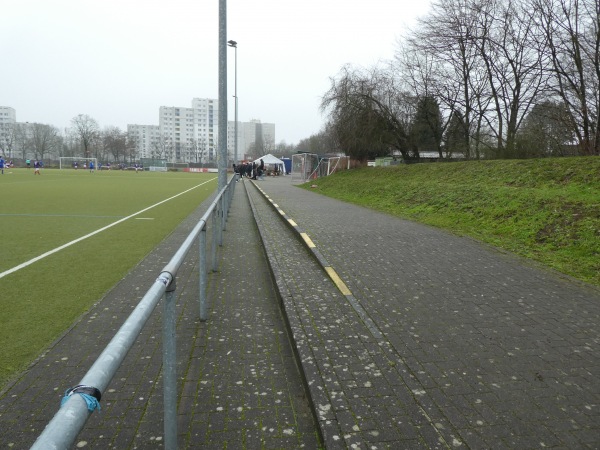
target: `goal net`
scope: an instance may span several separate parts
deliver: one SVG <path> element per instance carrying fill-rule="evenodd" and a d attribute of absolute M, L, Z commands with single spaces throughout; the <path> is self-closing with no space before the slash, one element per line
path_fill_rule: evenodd
<path fill-rule="evenodd" d="M 350 165 L 350 158 L 346 156 L 336 156 L 334 157 L 326 157 L 322 158 L 319 162 L 319 166 L 317 170 L 318 177 L 324 177 L 343 170 L 348 170 Z"/>
<path fill-rule="evenodd" d="M 319 164 L 319 158 L 317 154 L 303 153 L 301 154 L 296 154 L 292 155 L 292 182 L 298 182 L 303 183 L 310 179 L 314 179 L 317 178 L 316 170 Z"/>
<path fill-rule="evenodd" d="M 93 162 L 95 168 L 98 168 L 97 158 L 70 157 L 59 157 L 59 168 L 64 169 L 68 168 L 77 169 L 89 168 L 90 162 Z"/>
<path fill-rule="evenodd" d="M 302 183 L 322 177 L 328 176 L 336 172 L 350 169 L 350 158 L 346 156 L 330 156 L 320 157 L 316 154 L 306 153 L 292 155 L 292 182 L 298 182 Z"/>
<path fill-rule="evenodd" d="M 167 172 L 168 168 L 167 167 L 167 160 L 158 158 L 141 158 L 141 163 L 144 169 L 150 171 L 163 172 Z"/>

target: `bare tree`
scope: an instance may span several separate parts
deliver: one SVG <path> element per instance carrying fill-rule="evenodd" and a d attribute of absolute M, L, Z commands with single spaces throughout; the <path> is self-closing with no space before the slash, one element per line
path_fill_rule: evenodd
<path fill-rule="evenodd" d="M 136 141 L 128 132 L 125 132 L 126 148 L 126 157 L 128 158 L 130 163 L 132 163 L 139 160 L 140 156 L 140 150 Z"/>
<path fill-rule="evenodd" d="M 598 119 L 600 104 L 600 0 L 530 0 L 529 6 L 538 18 L 537 23 L 545 35 L 545 45 L 551 59 L 551 69 L 553 77 L 552 92 L 566 105 L 576 127 L 574 131 L 577 137 L 577 142 L 583 154 L 600 154 L 600 124 Z"/>
<path fill-rule="evenodd" d="M 72 157 L 81 156 L 80 141 L 79 135 L 75 130 L 71 128 L 67 128 L 65 131 L 65 137 L 63 143 L 63 147 L 62 156 Z"/>
<path fill-rule="evenodd" d="M 152 145 L 151 154 L 152 157 L 158 159 L 165 159 L 168 161 L 171 157 L 174 150 L 174 146 L 171 138 L 167 136 L 161 135 L 157 139 L 153 141 Z"/>
<path fill-rule="evenodd" d="M 206 137 L 202 136 L 197 139 L 193 138 L 189 140 L 186 147 L 189 158 L 193 161 L 197 163 L 203 162 L 205 153 L 207 150 L 207 142 Z"/>
<path fill-rule="evenodd" d="M 275 150 L 278 156 L 283 157 L 290 157 L 299 150 L 299 144 L 296 146 L 292 144 L 288 144 L 283 140 L 276 145 Z"/>
<path fill-rule="evenodd" d="M 108 126 L 102 131 L 101 135 L 102 147 L 106 157 L 109 153 L 112 157 L 115 162 L 124 161 L 125 163 L 127 155 L 127 135 L 120 128 L 113 126 Z"/>
<path fill-rule="evenodd" d="M 0 156 L 4 156 L 12 159 L 13 152 L 15 148 L 15 123 L 7 123 L 0 126 Z"/>
<path fill-rule="evenodd" d="M 469 0 L 436 0 L 431 5 L 429 14 L 419 19 L 416 30 L 406 39 L 407 52 L 401 60 L 402 67 L 410 69 L 414 88 L 422 96 L 433 95 L 440 102 L 447 124 L 454 112 L 459 113 L 468 132 L 463 134 L 466 143 L 460 147 L 464 149 L 466 158 L 472 157 L 471 151 L 474 150 L 474 157 L 479 158 L 479 135 L 481 128 L 483 113 L 488 106 L 484 94 L 486 83 L 483 67 L 475 39 L 477 32 L 477 16 Z M 417 57 L 418 65 L 407 65 L 410 56 Z"/>
<path fill-rule="evenodd" d="M 312 135 L 308 138 L 301 140 L 297 145 L 295 150 L 300 152 L 321 154 L 334 153 L 334 149 L 331 144 L 331 140 L 329 135 L 324 131 L 317 134 Z M 295 153 L 293 150 L 291 154 Z"/>
<path fill-rule="evenodd" d="M 97 140 L 99 132 L 99 127 L 96 120 L 87 115 L 80 114 L 71 120 L 72 127 L 79 138 L 83 148 L 83 157 L 90 157 L 93 150 L 93 145 Z"/>
<path fill-rule="evenodd" d="M 434 121 L 430 121 L 431 117 L 427 117 L 426 126 L 436 139 L 439 156 L 443 157 L 441 146 L 441 137 L 448 126 L 454 111 L 458 109 L 457 100 L 459 93 L 456 89 L 451 89 L 452 85 L 448 83 L 444 78 L 443 64 L 439 63 L 430 51 L 420 51 L 417 47 L 410 45 L 416 42 L 410 40 L 401 44 L 396 56 L 396 65 L 399 76 L 403 83 L 413 96 L 418 99 L 418 105 L 422 102 L 436 102 L 439 109 L 439 117 Z"/>
<path fill-rule="evenodd" d="M 485 67 L 489 93 L 494 105 L 494 114 L 484 113 L 484 118 L 488 128 L 495 134 L 498 155 L 504 157 L 516 157 L 514 145 L 519 126 L 536 99 L 545 91 L 547 78 L 543 74 L 544 51 L 534 44 L 537 40 L 535 36 L 534 17 L 526 12 L 522 4 L 516 0 L 474 0 L 472 7 L 477 18 L 477 32 L 475 40 L 480 57 Z"/>
<path fill-rule="evenodd" d="M 22 159 L 25 160 L 27 159 L 29 154 L 28 151 L 31 146 L 31 137 L 28 131 L 28 123 L 17 123 L 13 125 L 14 141 L 14 148 L 16 152 L 20 153 Z"/>
<path fill-rule="evenodd" d="M 31 132 L 31 144 L 34 154 L 35 159 L 42 160 L 48 156 L 48 153 L 56 152 L 57 148 L 60 144 L 59 134 L 59 130 L 55 127 L 48 125 L 36 123 L 30 124 Z"/>
<path fill-rule="evenodd" d="M 375 68 L 370 71 L 364 71 L 346 66 L 342 69 L 340 77 L 331 81 L 331 87 L 322 99 L 321 107 L 323 111 L 329 111 L 329 120 L 330 126 L 340 147 L 349 155 L 362 160 L 399 151 L 405 160 L 419 155 L 409 148 L 408 135 L 408 125 L 413 107 L 411 100 L 399 87 L 391 71 Z"/>

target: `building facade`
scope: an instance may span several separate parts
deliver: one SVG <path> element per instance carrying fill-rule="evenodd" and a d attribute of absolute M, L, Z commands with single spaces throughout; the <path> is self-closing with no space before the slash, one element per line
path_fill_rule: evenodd
<path fill-rule="evenodd" d="M 273 151 L 275 144 L 275 124 L 269 123 L 263 123 L 259 120 L 254 119 L 249 122 L 238 122 L 238 161 L 253 159 L 257 157 Z M 228 142 L 227 147 L 230 160 L 233 160 L 235 145 L 235 122 L 228 122 Z"/>
<path fill-rule="evenodd" d="M 128 125 L 127 129 L 135 143 L 140 158 L 154 158 L 165 159 L 169 162 L 176 163 L 216 163 L 217 158 L 219 137 L 218 128 L 218 100 L 207 98 L 193 98 L 191 107 L 160 106 L 159 111 L 159 125 Z M 275 124 L 263 124 L 257 119 L 250 122 L 238 122 L 238 131 L 237 135 L 238 145 L 238 161 L 245 159 L 246 155 L 255 153 L 264 154 L 263 150 L 273 148 L 275 141 Z M 227 125 L 227 149 L 229 161 L 234 161 L 235 155 L 235 121 L 229 121 Z"/>
<path fill-rule="evenodd" d="M 254 119 L 249 122 L 240 123 L 241 128 L 240 139 L 241 144 L 238 144 L 243 150 L 242 154 L 244 159 L 254 159 L 259 156 L 263 155 L 272 151 L 275 144 L 275 124 L 263 123 L 260 120 Z"/>
<path fill-rule="evenodd" d="M 192 98 L 191 107 L 159 106 L 159 125 L 127 124 L 127 132 L 131 144 L 135 149 L 134 159 L 149 158 L 165 159 L 172 163 L 191 163 L 216 164 L 219 144 L 218 121 L 219 108 L 217 99 L 203 98 Z M 235 160 L 235 144 L 237 138 L 237 161 L 252 159 L 273 151 L 275 143 L 275 123 L 262 123 L 258 119 L 248 122 L 238 122 L 237 134 L 234 120 L 227 123 L 226 145 L 228 156 L 228 165 Z M 4 156 L 24 157 L 32 151 L 26 144 L 32 135 L 32 124 L 16 122 L 16 112 L 14 108 L 0 105 L 0 152 Z M 60 148 L 54 151 L 58 156 L 62 154 Z"/>
<path fill-rule="evenodd" d="M 16 121 L 16 112 L 14 108 L 6 106 L 0 106 L 0 127 L 2 127 L 7 124 L 14 124 Z"/>
<path fill-rule="evenodd" d="M 14 108 L 6 106 L 0 106 L 0 156 L 12 157 L 14 142 L 14 136 L 13 129 L 16 123 L 16 112 Z"/>
<path fill-rule="evenodd" d="M 158 147 L 163 157 L 172 162 L 207 162 L 216 159 L 218 139 L 218 127 L 217 123 L 218 111 L 218 101 L 214 99 L 193 98 L 191 108 L 181 107 L 172 107 L 160 106 L 159 111 L 159 125 L 162 141 Z"/>
<path fill-rule="evenodd" d="M 138 158 L 149 158 L 153 151 L 153 146 L 155 142 L 157 142 L 160 136 L 160 129 L 158 125 L 147 125 L 127 124 L 127 131 L 129 139 L 133 140 L 135 147 L 135 152 Z"/>

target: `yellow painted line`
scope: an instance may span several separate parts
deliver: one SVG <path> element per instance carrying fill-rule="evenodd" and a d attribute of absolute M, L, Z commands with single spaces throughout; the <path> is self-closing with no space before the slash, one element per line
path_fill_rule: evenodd
<path fill-rule="evenodd" d="M 279 208 L 279 205 L 275 203 L 272 204 L 277 208 Z"/>
<path fill-rule="evenodd" d="M 290 219 L 288 219 L 288 221 L 293 227 L 297 227 L 297 225 L 294 220 Z"/>
<path fill-rule="evenodd" d="M 332 267 L 328 266 L 324 268 L 332 280 L 336 285 L 340 291 L 343 295 L 352 295 L 352 294 L 345 284 L 340 278 Z"/>
<path fill-rule="evenodd" d="M 306 243 L 310 248 L 315 248 L 316 246 L 307 234 L 303 232 L 304 233 L 300 233 L 301 236 Z"/>
<path fill-rule="evenodd" d="M 285 212 L 283 210 L 279 209 L 278 208 L 278 212 L 283 216 L 285 216 Z"/>

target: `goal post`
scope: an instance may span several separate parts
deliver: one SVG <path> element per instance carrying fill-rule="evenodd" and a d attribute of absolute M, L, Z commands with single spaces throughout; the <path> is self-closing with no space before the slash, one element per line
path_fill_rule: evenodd
<path fill-rule="evenodd" d="M 160 158 L 141 158 L 141 163 L 145 170 L 156 172 L 168 172 L 167 164 L 167 160 Z"/>
<path fill-rule="evenodd" d="M 71 168 L 75 168 L 75 167 L 83 169 L 85 163 L 88 168 L 90 162 L 93 162 L 96 169 L 98 168 L 97 158 L 72 157 L 59 157 L 59 169 Z M 77 166 L 74 164 L 77 163 Z"/>
<path fill-rule="evenodd" d="M 321 157 L 316 154 L 306 153 L 292 154 L 292 182 L 299 182 L 303 183 L 309 180 L 325 177 L 337 172 L 350 169 L 350 157 L 346 156 L 325 156 Z"/>
<path fill-rule="evenodd" d="M 317 154 L 308 153 L 292 154 L 292 182 L 298 182 L 303 183 L 313 178 L 317 178 L 316 171 L 319 165 L 319 158 Z"/>

